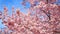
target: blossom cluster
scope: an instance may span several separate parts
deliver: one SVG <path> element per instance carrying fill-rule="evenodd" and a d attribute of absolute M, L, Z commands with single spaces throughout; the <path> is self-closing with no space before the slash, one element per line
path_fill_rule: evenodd
<path fill-rule="evenodd" d="M 52 0 L 49 2 L 49 0 L 44 0 L 46 1 L 42 0 L 41 1 L 37 0 L 32 0 L 34 1 L 30 0 L 27 0 L 30 1 L 31 5 L 32 5 L 31 8 L 29 8 L 27 12 L 29 13 L 25 14 L 20 11 L 20 9 L 16 9 L 16 11 L 14 11 L 14 6 L 12 9 L 12 15 L 10 15 L 8 14 L 8 10 L 5 6 L 4 8 L 4 12 L 2 12 L 4 13 L 0 12 L 0 19 L 2 19 L 4 25 L 8 27 L 8 28 L 4 30 L 6 33 L 7 34 L 10 30 L 13 31 L 8 34 L 56 34 L 60 33 L 60 6 L 59 6 L 55 4 L 50 3 L 51 2 L 55 2 L 57 0 Z M 38 1 L 36 2 L 40 1 L 39 2 L 39 4 L 34 6 L 35 5 L 33 5 L 35 1 Z M 2 33 L 1 30 L 0 32 Z M 3 34 L 5 34 L 4 32 Z M 47 2 L 47 3 L 46 4 L 46 2 Z M 6 30 L 8 31 L 5 31 Z"/>

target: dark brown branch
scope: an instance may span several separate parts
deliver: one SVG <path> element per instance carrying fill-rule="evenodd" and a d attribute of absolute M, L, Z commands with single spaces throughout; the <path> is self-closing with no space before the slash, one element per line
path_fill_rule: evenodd
<path fill-rule="evenodd" d="M 50 11 L 46 12 L 43 10 L 42 10 L 49 18 L 49 20 L 51 20 L 50 13 Z"/>

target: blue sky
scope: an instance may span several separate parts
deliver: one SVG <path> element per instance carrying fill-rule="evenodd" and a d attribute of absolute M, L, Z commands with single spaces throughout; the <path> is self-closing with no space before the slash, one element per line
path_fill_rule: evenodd
<path fill-rule="evenodd" d="M 26 13 L 25 12 L 25 10 L 23 5 L 21 4 L 22 0 L 0 0 L 0 10 L 2 10 L 2 12 L 5 5 L 8 9 L 10 14 L 12 6 L 14 6 L 16 8 L 14 9 L 19 8 L 20 8 L 22 12 Z M 31 6 L 30 5 L 29 3 L 26 3 L 26 7 L 27 5 L 26 9 L 27 8 Z M 23 9 L 24 9 L 24 10 L 23 11 Z"/>
<path fill-rule="evenodd" d="M 8 9 L 10 15 L 12 11 L 10 10 L 12 10 L 12 6 L 13 6 L 16 8 L 14 9 L 19 8 L 21 9 L 21 12 L 26 13 L 27 10 L 23 8 L 25 7 L 21 4 L 19 4 L 23 1 L 21 0 L 0 0 L 0 12 L 1 10 L 2 12 L 5 5 Z M 0 28 L 3 28 L 4 24 L 3 26 L 1 22 L 3 21 L 1 20 L 0 20 Z M 30 5 L 27 1 L 26 6 L 27 9 L 28 7 L 29 9 Z M 57 2 L 56 3 L 56 4 L 60 2 L 60 0 Z"/>

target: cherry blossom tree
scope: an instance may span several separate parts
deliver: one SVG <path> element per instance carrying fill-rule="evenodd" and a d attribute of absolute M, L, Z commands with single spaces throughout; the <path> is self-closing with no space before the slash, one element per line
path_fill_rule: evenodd
<path fill-rule="evenodd" d="M 25 14 L 20 11 L 20 9 L 16 9 L 16 11 L 14 11 L 14 7 L 12 7 L 12 15 L 9 15 L 8 12 L 8 8 L 6 7 L 4 7 L 4 12 L 0 12 L 0 20 L 1 18 L 3 22 L 2 23 L 6 26 L 8 27 L 6 29 L 5 27 L 3 33 L 2 32 L 2 30 L 0 30 L 1 34 L 3 34 L 7 33 L 5 34 L 60 34 L 60 6 L 59 6 L 53 3 L 57 1 L 58 0 L 23 0 L 22 5 L 26 6 L 25 5 L 25 3 L 28 2 L 31 4 L 30 9 L 29 7 L 27 12 L 29 13 Z"/>

